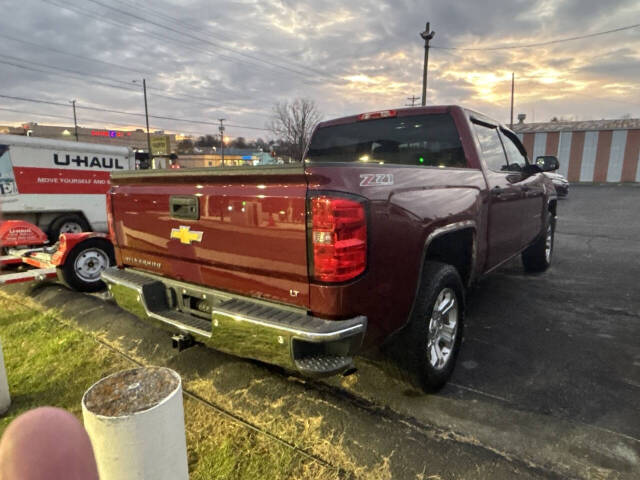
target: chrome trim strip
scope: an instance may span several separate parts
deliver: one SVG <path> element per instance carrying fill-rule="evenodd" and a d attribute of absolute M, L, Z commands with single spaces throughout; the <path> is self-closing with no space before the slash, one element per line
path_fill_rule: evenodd
<path fill-rule="evenodd" d="M 186 324 L 171 320 L 166 317 L 147 311 L 149 317 L 162 322 L 172 325 L 181 330 L 183 330 L 203 336 L 209 338 L 212 336 L 212 332 L 208 332 L 194 327 L 192 327 Z"/>
<path fill-rule="evenodd" d="M 219 310 L 213 309 L 212 315 L 220 314 L 226 317 L 230 317 L 237 321 L 241 321 L 268 328 L 292 334 L 294 338 L 299 338 L 303 340 L 314 341 L 327 341 L 338 340 L 350 335 L 364 332 L 366 319 L 362 317 L 361 323 L 350 327 L 330 332 L 321 333 L 302 330 L 271 323 L 249 318 L 236 314 L 232 314 Z"/>

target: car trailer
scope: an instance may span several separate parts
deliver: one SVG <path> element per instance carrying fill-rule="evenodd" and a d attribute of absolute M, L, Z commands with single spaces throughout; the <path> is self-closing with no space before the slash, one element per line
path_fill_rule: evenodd
<path fill-rule="evenodd" d="M 73 233 L 62 233 L 55 245 L 48 245 L 49 241 L 43 231 L 29 222 L 18 220 L 0 221 L 0 285 L 44 280 L 56 278 L 64 284 L 77 291 L 92 292 L 106 288 L 100 278 L 101 271 L 115 263 L 113 246 L 107 234 L 93 232 Z"/>

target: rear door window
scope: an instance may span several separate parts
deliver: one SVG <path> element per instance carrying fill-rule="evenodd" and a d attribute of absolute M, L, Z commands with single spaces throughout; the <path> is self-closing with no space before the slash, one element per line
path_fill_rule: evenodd
<path fill-rule="evenodd" d="M 481 124 L 473 123 L 482 151 L 482 157 L 488 169 L 498 172 L 508 171 L 509 169 L 505 152 L 496 127 L 492 128 Z"/>
<path fill-rule="evenodd" d="M 448 114 L 431 114 L 359 121 L 354 123 L 324 127 L 317 129 L 311 141 L 306 160 L 311 163 L 323 163 L 342 162 L 387 164 L 438 167 L 443 168 L 448 167 L 467 168 L 467 163 L 458 132 L 452 117 Z"/>

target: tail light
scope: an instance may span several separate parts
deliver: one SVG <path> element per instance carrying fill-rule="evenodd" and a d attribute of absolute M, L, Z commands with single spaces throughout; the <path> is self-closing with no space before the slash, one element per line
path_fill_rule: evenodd
<path fill-rule="evenodd" d="M 115 226 L 113 217 L 112 202 L 112 196 L 111 192 L 106 192 L 106 201 L 107 219 L 109 234 L 111 240 L 115 245 L 116 241 L 115 230 Z"/>
<path fill-rule="evenodd" d="M 367 255 L 367 230 L 366 213 L 363 203 L 356 200 L 339 197 L 322 195 L 310 198 L 310 210 L 311 214 L 310 229 L 310 237 L 311 275 L 313 279 L 324 282 L 343 282 L 354 278 L 361 274 L 366 269 Z"/>

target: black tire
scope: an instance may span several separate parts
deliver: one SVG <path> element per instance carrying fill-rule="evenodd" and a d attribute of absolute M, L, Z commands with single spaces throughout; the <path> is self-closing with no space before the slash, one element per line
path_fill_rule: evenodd
<path fill-rule="evenodd" d="M 105 284 L 101 281 L 99 275 L 101 271 L 110 266 L 115 265 L 115 260 L 113 247 L 111 243 L 105 239 L 101 238 L 90 238 L 80 243 L 74 247 L 67 257 L 62 267 L 58 268 L 58 277 L 60 281 L 72 289 L 83 292 L 95 292 L 106 288 Z M 96 259 L 96 266 L 90 265 L 92 258 Z"/>
<path fill-rule="evenodd" d="M 522 261 L 525 271 L 530 272 L 542 272 L 548 269 L 551 264 L 554 246 L 555 224 L 555 217 L 549 212 L 545 225 L 544 231 L 533 244 L 528 247 L 521 255 Z"/>
<path fill-rule="evenodd" d="M 408 324 L 399 336 L 395 347 L 397 360 L 406 367 L 414 381 L 426 392 L 438 391 L 448 380 L 453 372 L 463 336 L 464 302 L 464 287 L 459 274 L 453 266 L 435 261 L 427 261 L 424 266 L 415 306 Z M 444 291 L 455 300 L 454 307 L 446 314 L 446 318 L 438 315 L 434 311 L 437 303 L 443 304 L 438 298 L 446 300 L 447 296 L 441 297 Z M 446 342 L 437 336 L 440 334 L 447 333 L 454 323 L 452 341 Z M 446 359 L 440 363 L 440 358 L 435 353 L 434 347 L 442 355 L 446 355 Z M 436 359 L 436 366 L 432 363 Z"/>
<path fill-rule="evenodd" d="M 65 214 L 56 218 L 51 224 L 48 230 L 48 236 L 51 243 L 57 242 L 60 234 L 68 232 L 75 233 L 90 231 L 90 226 L 86 220 L 81 215 L 75 214 Z M 74 227 L 72 232 L 69 227 Z"/>

